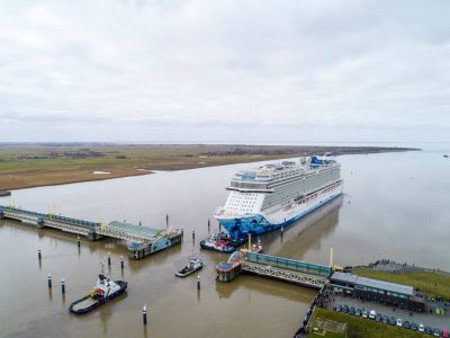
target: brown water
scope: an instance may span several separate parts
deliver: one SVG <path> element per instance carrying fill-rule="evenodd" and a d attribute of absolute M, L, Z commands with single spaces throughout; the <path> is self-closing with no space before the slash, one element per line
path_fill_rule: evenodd
<path fill-rule="evenodd" d="M 191 238 L 191 230 L 196 229 L 197 241 L 207 235 L 207 220 L 218 206 L 223 204 L 227 194 L 224 187 L 234 172 L 253 164 L 240 164 L 230 166 L 173 172 L 161 172 L 154 175 L 14 191 L 13 196 L 16 206 L 43 212 L 50 211 L 95 221 L 124 220 L 160 228 L 169 212 L 170 223 L 185 227 L 185 236 L 183 244 L 140 261 L 125 261 L 125 269 L 122 274 L 119 267 L 119 257 L 126 254 L 125 248 L 115 241 L 83 242 L 79 252 L 75 236 L 51 230 L 38 230 L 12 221 L 2 221 L 0 227 L 0 266 L 2 270 L 0 282 L 0 337 L 291 337 L 315 294 L 313 290 L 255 276 L 240 276 L 230 284 L 216 284 L 214 266 L 228 256 L 210 252 L 200 252 L 207 266 L 201 272 L 201 293 L 196 292 L 196 276 L 184 279 L 174 278 L 173 273 L 185 264 L 194 247 Z M 260 236 L 265 249 L 271 254 L 328 264 L 330 246 L 334 248 L 335 262 L 342 265 L 367 263 L 382 258 L 386 258 L 450 270 L 448 251 L 450 244 L 450 161 L 442 158 L 442 151 L 421 152 L 341 157 L 345 196 L 318 210 L 288 229 L 281 238 L 279 232 Z M 110 271 L 113 278 L 128 280 L 129 289 L 126 295 L 86 316 L 77 317 L 68 313 L 67 308 L 71 301 L 80 297 L 92 287 L 99 269 L 99 262 L 106 259 L 108 250 L 112 251 L 113 264 Z M 144 329 L 140 310 L 146 301 L 149 306 L 149 325 Z M 54 288 L 50 293 L 46 286 L 47 272 L 53 273 Z M 62 276 L 67 282 L 66 297 L 61 296 L 59 281 Z M 37 249 L 43 249 L 42 265 L 38 264 Z M 0 203 L 8 205 L 9 198 L 1 198 Z M 217 224 L 212 220 L 211 231 L 217 230 Z"/>

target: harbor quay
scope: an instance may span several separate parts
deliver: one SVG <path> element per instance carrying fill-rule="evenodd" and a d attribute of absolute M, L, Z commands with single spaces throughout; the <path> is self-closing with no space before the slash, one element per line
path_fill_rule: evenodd
<path fill-rule="evenodd" d="M 390 282 L 374 278 L 368 278 L 351 273 L 352 267 L 343 268 L 333 265 L 330 258 L 330 266 L 326 266 L 292 259 L 264 254 L 260 252 L 256 252 L 250 247 L 233 253 L 226 262 L 220 263 L 216 266 L 216 277 L 218 282 L 229 283 L 243 273 L 248 273 L 319 290 L 306 312 L 305 317 L 301 320 L 300 327 L 294 337 L 304 337 L 312 328 L 310 322 L 317 307 L 325 309 L 336 308 L 339 303 L 341 308 L 350 309 L 349 304 L 364 309 L 364 306 L 373 309 L 373 313 L 396 315 L 405 318 L 416 318 L 430 327 L 439 327 L 446 324 L 450 314 L 450 300 L 438 302 L 412 286 Z M 375 321 L 382 321 L 381 315 Z M 404 328 L 409 328 L 407 320 Z M 376 319 L 374 314 L 372 319 Z"/>
<path fill-rule="evenodd" d="M 70 217 L 52 214 L 45 214 L 13 207 L 11 206 L 0 206 L 0 219 L 10 219 L 34 226 L 38 229 L 47 228 L 51 228 L 85 237 L 91 240 L 99 240 L 103 238 L 112 238 L 127 241 L 128 257 L 132 259 L 140 259 L 177 244 L 181 243 L 184 231 L 177 229 L 158 230 L 145 226 L 116 221 L 111 222 L 106 225 L 99 222 L 93 222 Z"/>

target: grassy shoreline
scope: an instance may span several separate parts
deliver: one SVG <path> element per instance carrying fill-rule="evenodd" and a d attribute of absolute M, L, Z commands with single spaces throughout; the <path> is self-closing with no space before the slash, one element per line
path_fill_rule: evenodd
<path fill-rule="evenodd" d="M 392 273 L 392 272 L 379 271 L 371 268 L 354 268 L 352 273 L 365 277 L 378 279 L 394 283 L 397 283 L 406 285 L 410 285 L 424 293 L 430 297 L 442 297 L 446 299 L 450 299 L 450 277 L 440 273 L 436 272 L 435 273 L 427 271 L 401 272 Z"/>
<path fill-rule="evenodd" d="M 418 338 L 424 337 L 423 333 L 411 331 L 406 329 L 388 325 L 371 320 L 336 312 L 316 307 L 310 323 L 310 329 L 321 326 L 324 321 L 328 321 L 328 327 L 333 327 L 333 323 L 338 324 L 345 323 L 347 334 L 340 332 L 326 331 L 320 330 L 316 333 L 311 332 L 307 334 L 308 338 L 316 337 L 337 338 L 353 337 L 366 338 Z"/>
<path fill-rule="evenodd" d="M 24 188 L 117 178 L 149 174 L 153 170 L 180 170 L 240 163 L 270 160 L 319 154 L 330 152 L 336 155 L 353 154 L 362 154 L 419 150 L 414 148 L 368 147 L 304 146 L 260 146 L 238 145 L 205 145 L 201 144 L 187 145 L 130 145 L 94 144 L 0 144 L 0 189 L 9 190 Z M 95 171 L 110 172 L 105 175 L 93 175 Z"/>

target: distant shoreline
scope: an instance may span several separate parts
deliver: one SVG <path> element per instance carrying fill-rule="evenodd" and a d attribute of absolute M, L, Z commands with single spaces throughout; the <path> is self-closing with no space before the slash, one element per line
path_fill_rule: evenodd
<path fill-rule="evenodd" d="M 349 146 L 265 146 L 243 145 L 206 145 L 202 144 L 188 145 L 128 145 L 106 144 L 67 144 L 49 145 L 34 144 L 25 145 L 15 145 L 0 146 L 0 190 L 9 190 L 66 184 L 94 181 L 151 174 L 152 171 L 161 170 L 173 171 L 251 162 L 272 160 L 305 156 L 330 152 L 337 156 L 342 155 L 413 151 L 422 150 L 417 148 L 383 147 Z"/>

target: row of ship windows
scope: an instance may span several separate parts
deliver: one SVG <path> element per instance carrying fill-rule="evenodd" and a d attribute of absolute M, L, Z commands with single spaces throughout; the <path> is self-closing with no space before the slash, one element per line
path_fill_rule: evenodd
<path fill-rule="evenodd" d="M 239 194 L 235 194 L 231 196 L 230 201 L 229 208 L 232 210 L 242 212 L 251 212 L 253 209 L 258 198 L 259 194 L 251 193 L 244 193 Z"/>
<path fill-rule="evenodd" d="M 293 183 L 297 184 L 303 181 L 304 182 L 306 181 L 311 182 L 315 182 L 322 179 L 336 178 L 340 176 L 338 171 L 334 171 L 332 172 L 328 171 L 326 172 L 322 172 L 318 175 L 313 175 L 307 178 L 308 179 L 305 178 L 304 177 L 302 181 L 298 180 L 293 180 L 290 182 L 285 182 L 288 180 L 277 182 L 272 182 L 268 187 L 270 188 L 279 186 L 283 186 L 286 184 Z"/>
<path fill-rule="evenodd" d="M 294 198 L 305 194 L 307 193 L 303 190 L 304 191 L 296 191 L 293 193 L 289 193 L 289 191 L 284 191 L 281 193 L 267 196 L 265 201 L 264 203 L 264 207 L 267 207 L 278 204 L 286 203 L 293 199 Z M 310 191 L 314 190 L 316 189 L 310 189 L 312 190 Z"/>
<path fill-rule="evenodd" d="M 283 192 L 297 192 L 301 194 L 303 194 L 308 191 L 309 191 L 318 187 L 318 186 L 319 185 L 314 182 L 307 182 L 307 183 L 300 186 L 297 184 L 291 184 L 286 186 L 281 189 L 276 189 L 274 193 L 275 194 L 268 195 L 271 196 L 278 195 L 278 193 Z M 328 182 L 326 183 L 331 183 L 336 180 L 327 180 Z M 323 185 L 325 184 L 320 184 Z"/>
<path fill-rule="evenodd" d="M 281 174 L 277 174 L 273 176 L 273 180 L 281 180 L 286 178 L 290 178 L 297 177 L 303 175 L 303 171 L 301 171 L 295 170 L 297 171 L 292 171 Z M 264 185 L 257 184 L 253 183 L 241 183 L 233 182 L 232 181 L 231 186 L 241 188 L 263 188 Z M 336 168 L 332 167 L 334 168 L 329 168 L 323 169 L 319 171 L 315 171 L 316 175 L 320 175 L 333 173 L 337 173 L 339 170 L 339 168 Z M 239 180 L 241 179 L 242 175 L 237 175 Z M 265 178 L 269 176 L 257 176 L 259 177 L 263 177 Z M 274 183 L 276 182 L 271 182 Z"/>
<path fill-rule="evenodd" d="M 245 212 L 250 212 L 254 210 L 251 208 L 244 208 L 241 206 L 237 207 L 230 207 L 229 209 L 234 211 Z"/>

